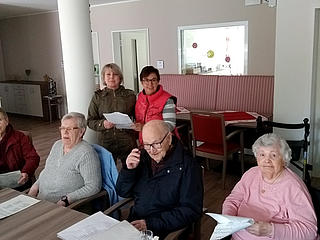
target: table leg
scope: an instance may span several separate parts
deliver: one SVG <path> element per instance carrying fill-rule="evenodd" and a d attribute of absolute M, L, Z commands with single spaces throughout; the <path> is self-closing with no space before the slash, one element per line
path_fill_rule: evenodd
<path fill-rule="evenodd" d="M 51 124 L 52 120 L 52 116 L 51 107 L 51 103 L 50 98 L 48 98 L 48 102 L 49 116 L 49 121 Z"/>

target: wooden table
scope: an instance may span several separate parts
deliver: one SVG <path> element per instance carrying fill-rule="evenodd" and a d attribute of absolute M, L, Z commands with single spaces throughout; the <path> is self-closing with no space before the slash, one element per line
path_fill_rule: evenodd
<path fill-rule="evenodd" d="M 255 120 L 253 121 L 247 121 L 249 122 L 244 121 L 236 122 L 228 124 L 227 126 L 231 126 L 243 128 L 247 128 L 251 129 L 253 128 L 255 129 L 257 125 Z M 189 121 L 191 120 L 191 116 L 190 113 L 178 112 L 176 115 L 176 119 L 179 120 L 185 121 Z M 198 112 L 208 113 L 212 112 L 219 113 L 219 112 L 207 110 L 201 110 L 191 109 L 191 111 Z"/>
<path fill-rule="evenodd" d="M 57 233 L 64 229 L 85 218 L 89 215 L 69 209 L 47 201 L 41 200 L 40 202 L 28 208 L 6 218 L 0 220 L 0 240 L 57 240 Z M 21 193 L 12 189 L 7 188 L 0 190 L 0 203 L 4 202 L 12 198 L 17 196 Z"/>

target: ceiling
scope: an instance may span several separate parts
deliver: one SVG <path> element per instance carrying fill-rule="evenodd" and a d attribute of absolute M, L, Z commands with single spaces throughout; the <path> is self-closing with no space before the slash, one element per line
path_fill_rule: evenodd
<path fill-rule="evenodd" d="M 34 14 L 51 11 L 56 11 L 57 9 L 57 0 L 0 0 L 0 19 L 3 19 L 7 18 L 20 16 Z M 110 3 L 122 2 L 129 1 L 127 0 L 89 0 L 89 3 L 92 5 L 111 4 Z"/>

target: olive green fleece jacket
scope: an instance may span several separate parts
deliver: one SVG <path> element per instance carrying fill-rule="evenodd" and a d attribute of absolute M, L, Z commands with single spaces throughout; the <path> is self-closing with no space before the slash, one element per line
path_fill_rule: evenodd
<path fill-rule="evenodd" d="M 120 113 L 128 114 L 129 117 L 133 118 L 136 99 L 134 91 L 125 88 L 121 84 L 119 88 L 115 90 L 109 89 L 107 87 L 102 90 L 97 90 L 94 94 L 90 103 L 88 111 L 88 115 L 87 119 L 88 127 L 98 132 L 99 144 L 103 146 L 113 154 L 114 158 L 118 157 L 123 160 L 131 151 L 136 145 L 136 139 L 134 130 L 112 128 L 110 129 L 105 129 L 103 123 L 104 119 L 103 113 L 122 112 Z"/>

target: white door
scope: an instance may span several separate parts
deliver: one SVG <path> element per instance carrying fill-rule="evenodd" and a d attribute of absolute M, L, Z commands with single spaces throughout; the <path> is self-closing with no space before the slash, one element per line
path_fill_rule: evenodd
<path fill-rule="evenodd" d="M 315 36 L 313 67 L 312 99 L 311 120 L 311 136 L 310 140 L 311 148 L 311 159 L 308 161 L 313 164 L 312 177 L 320 177 L 320 162 L 319 158 L 320 154 L 320 99 L 320 42 L 320 9 L 316 9 L 316 18 L 315 20 L 316 30 L 314 34 Z"/>
<path fill-rule="evenodd" d="M 140 30 L 118 31 L 112 32 L 113 46 L 113 54 L 114 62 L 120 66 L 122 70 L 124 78 L 124 85 L 126 88 L 134 90 L 136 92 L 140 92 L 142 89 L 139 79 L 140 72 L 143 67 L 149 64 L 149 53 L 148 32 L 147 28 Z"/>

